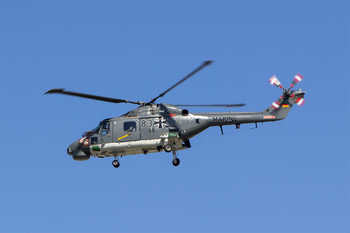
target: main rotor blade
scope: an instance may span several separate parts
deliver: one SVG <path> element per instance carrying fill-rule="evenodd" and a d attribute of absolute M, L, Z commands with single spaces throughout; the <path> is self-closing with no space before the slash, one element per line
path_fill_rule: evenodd
<path fill-rule="evenodd" d="M 176 105 L 174 106 L 190 107 L 241 107 L 247 105 L 245 104 L 208 104 L 206 105 Z"/>
<path fill-rule="evenodd" d="M 120 99 L 105 97 L 93 95 L 80 93 L 68 91 L 66 91 L 63 89 L 52 89 L 45 93 L 46 94 L 50 94 L 55 93 L 69 95 L 85 98 L 91 99 L 108 102 L 115 103 L 129 103 L 141 105 L 144 103 L 140 102 L 130 101 L 124 99 Z"/>
<path fill-rule="evenodd" d="M 158 96 L 154 98 L 148 103 L 146 104 L 150 104 L 155 102 L 158 98 L 162 97 L 171 90 L 180 84 L 185 81 L 193 75 L 202 69 L 206 66 L 211 64 L 212 63 L 214 62 L 212 61 L 204 61 L 206 62 L 202 62 L 204 63 L 196 69 L 184 78 L 168 89 L 164 92 L 162 93 Z"/>

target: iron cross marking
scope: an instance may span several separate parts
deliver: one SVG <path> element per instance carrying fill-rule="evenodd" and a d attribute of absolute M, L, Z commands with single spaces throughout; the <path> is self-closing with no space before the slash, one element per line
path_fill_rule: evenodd
<path fill-rule="evenodd" d="M 158 118 L 154 119 L 154 126 L 158 128 L 164 128 L 168 127 L 167 121 L 162 117 L 160 118 Z"/>

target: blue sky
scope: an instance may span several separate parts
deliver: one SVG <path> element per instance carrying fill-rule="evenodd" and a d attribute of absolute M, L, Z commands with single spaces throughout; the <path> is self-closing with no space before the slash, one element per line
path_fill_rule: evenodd
<path fill-rule="evenodd" d="M 0 217 L 0 232 L 350 232 L 350 195 L 349 124 L 350 5 L 349 1 L 0 1 L 1 31 L 1 95 Z M 255 125 L 242 125 L 242 130 L 235 130 L 233 126 L 224 127 L 224 137 L 218 127 L 209 129 L 191 140 L 193 147 L 180 153 L 181 165 L 175 168 L 171 163 L 172 156 L 164 152 L 155 154 L 122 157 L 120 169 L 113 169 L 110 158 L 101 159 L 93 158 L 85 162 L 75 162 L 66 153 L 66 148 L 86 130 L 92 129 L 104 118 L 120 116 L 136 106 L 125 104 L 115 104 L 59 95 L 42 95 L 50 89 L 63 87 L 68 90 L 138 101 L 147 101 L 161 93 L 201 64 L 205 60 L 216 61 L 161 98 L 158 102 L 180 104 L 246 103 L 245 108 L 233 109 L 188 108 L 192 112 L 229 111 L 262 111 L 280 96 L 281 91 L 269 85 L 268 80 L 274 74 L 287 87 L 297 72 L 305 77 L 297 87 L 306 91 L 306 103 L 302 108 L 294 107 L 286 119 L 280 122 L 259 124 L 257 129 L 251 129 Z"/>

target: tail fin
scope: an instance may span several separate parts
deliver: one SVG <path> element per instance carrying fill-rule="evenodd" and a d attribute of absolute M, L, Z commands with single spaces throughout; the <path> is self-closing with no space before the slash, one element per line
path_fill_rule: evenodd
<path fill-rule="evenodd" d="M 300 106 L 301 106 L 305 103 L 304 96 L 306 92 L 299 90 L 297 91 L 290 91 L 290 93 L 283 93 L 283 96 L 279 97 L 279 99 L 272 103 L 272 105 L 268 108 L 264 110 L 263 109 L 263 114 L 267 116 L 274 116 L 270 118 L 275 121 L 285 119 L 288 114 L 294 103 L 296 103 Z"/>

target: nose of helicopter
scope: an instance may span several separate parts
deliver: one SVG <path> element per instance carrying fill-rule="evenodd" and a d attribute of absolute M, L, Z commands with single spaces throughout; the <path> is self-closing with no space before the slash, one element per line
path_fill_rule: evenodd
<path fill-rule="evenodd" d="M 79 149 L 79 140 L 77 140 L 71 144 L 67 149 L 67 154 L 69 155 L 73 155 L 73 153 Z"/>
<path fill-rule="evenodd" d="M 84 161 L 89 159 L 90 158 L 89 143 L 89 138 L 85 137 L 83 137 L 83 138 L 76 141 L 71 144 L 67 149 L 67 154 L 72 156 L 74 160 L 79 161 Z"/>

